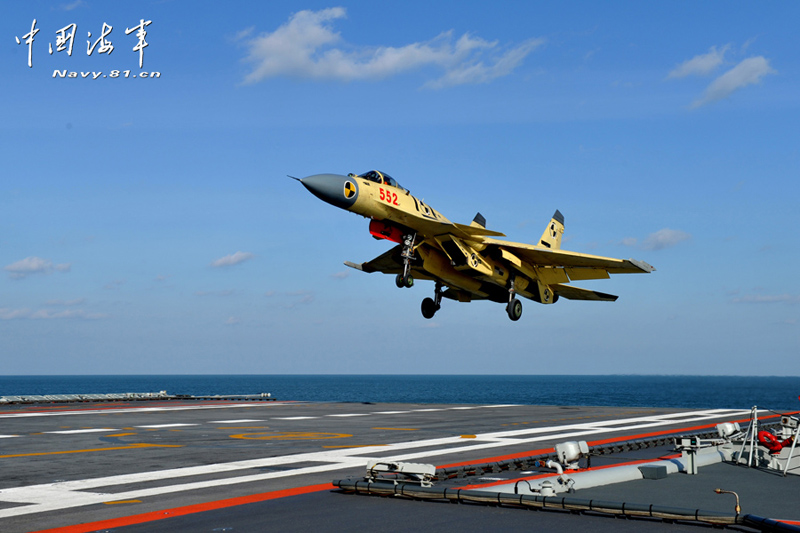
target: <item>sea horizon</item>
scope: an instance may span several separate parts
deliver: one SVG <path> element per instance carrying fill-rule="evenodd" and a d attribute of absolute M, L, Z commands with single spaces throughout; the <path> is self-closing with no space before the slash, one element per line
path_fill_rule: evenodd
<path fill-rule="evenodd" d="M 753 406 L 783 411 L 800 409 L 800 376 L 724 376 L 623 374 L 577 375 L 373 374 L 96 374 L 92 375 L 34 375 L 0 376 L 0 396 L 145 392 L 167 391 L 169 395 L 191 395 L 198 396 L 255 394 L 268 393 L 276 400 L 380 403 L 505 404 L 698 408 L 731 408 L 748 409 Z"/>

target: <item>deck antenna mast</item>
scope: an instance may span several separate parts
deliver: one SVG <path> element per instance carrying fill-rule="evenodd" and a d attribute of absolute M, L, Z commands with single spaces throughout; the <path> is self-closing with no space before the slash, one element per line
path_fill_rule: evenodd
<path fill-rule="evenodd" d="M 749 443 L 749 451 L 747 463 L 748 469 L 751 465 L 756 451 L 756 444 L 757 440 L 756 437 L 758 430 L 758 411 L 757 406 L 751 407 L 750 422 L 739 452 L 737 459 L 737 464 L 740 464 L 745 447 Z"/>

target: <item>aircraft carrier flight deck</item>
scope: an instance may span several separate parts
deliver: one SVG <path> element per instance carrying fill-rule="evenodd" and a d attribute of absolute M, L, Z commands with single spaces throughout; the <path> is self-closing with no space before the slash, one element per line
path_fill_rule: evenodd
<path fill-rule="evenodd" d="M 363 482 L 368 461 L 381 465 L 434 465 L 438 476 L 431 485 L 466 494 L 471 490 L 507 490 L 523 481 L 528 486 L 546 475 L 567 479 L 559 465 L 543 466 L 559 443 L 583 441 L 594 452 L 590 470 L 600 471 L 619 464 L 641 465 L 655 461 L 676 463 L 674 436 L 711 434 L 719 423 L 748 424 L 750 409 L 687 409 L 508 405 L 441 405 L 175 399 L 148 401 L 14 404 L 0 406 L 0 531 L 7 533 L 55 530 L 74 533 L 86 531 L 336 531 L 354 528 L 396 532 L 416 528 L 432 531 L 525 528 L 536 530 L 576 528 L 599 531 L 699 531 L 697 521 L 546 509 L 501 503 L 448 505 L 442 498 L 366 496 L 349 488 L 349 480 Z M 735 504 L 731 495 L 714 493 L 715 487 L 737 492 L 744 512 L 774 520 L 791 529 L 800 524 L 800 477 L 794 471 L 786 475 L 719 461 L 690 476 L 685 472 L 600 487 L 572 490 L 558 496 L 653 505 L 665 508 L 705 509 L 731 516 Z M 738 522 L 735 531 L 754 531 Z"/>

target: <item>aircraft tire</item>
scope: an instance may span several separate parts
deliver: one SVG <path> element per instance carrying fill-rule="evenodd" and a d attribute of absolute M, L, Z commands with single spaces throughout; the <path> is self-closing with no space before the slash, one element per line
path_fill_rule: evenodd
<path fill-rule="evenodd" d="M 403 276 L 403 274 L 398 274 L 395 279 L 397 288 L 403 288 L 405 287 L 410 288 L 414 285 L 414 281 L 413 277 L 409 274 L 408 276 Z"/>
<path fill-rule="evenodd" d="M 427 319 L 431 319 L 435 314 L 438 309 L 438 307 L 432 298 L 427 297 L 422 301 L 421 308 L 423 317 Z"/>
<path fill-rule="evenodd" d="M 518 299 L 514 298 L 509 303 L 507 306 L 507 311 L 509 318 L 513 321 L 519 320 L 522 314 L 522 303 Z"/>

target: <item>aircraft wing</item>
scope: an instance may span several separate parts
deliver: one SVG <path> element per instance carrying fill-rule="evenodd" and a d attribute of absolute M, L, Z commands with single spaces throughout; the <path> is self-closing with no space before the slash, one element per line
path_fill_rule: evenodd
<path fill-rule="evenodd" d="M 379 272 L 387 274 L 399 274 L 403 272 L 403 264 L 400 255 L 402 251 L 402 245 L 398 245 L 369 261 L 360 264 L 348 261 L 343 262 L 346 266 L 368 273 Z M 415 278 L 420 279 L 432 280 L 436 279 L 420 268 L 412 268 Z"/>
<path fill-rule="evenodd" d="M 618 296 L 581 288 L 565 285 L 558 284 L 551 287 L 558 296 L 571 300 L 613 301 L 617 301 Z"/>
<path fill-rule="evenodd" d="M 639 273 L 650 273 L 656 269 L 645 262 L 632 259 L 618 259 L 574 252 L 559 249 L 551 250 L 520 243 L 513 243 L 492 239 L 485 239 L 485 243 L 509 252 L 512 257 L 516 257 L 535 267 L 554 267 L 559 270 L 563 269 L 571 280 L 605 279 L 610 274 Z"/>
<path fill-rule="evenodd" d="M 454 229 L 453 233 L 460 237 L 469 239 L 470 238 L 487 236 L 485 237 L 504 237 L 505 234 L 487 229 L 482 227 L 472 226 L 455 223 L 451 225 Z"/>

